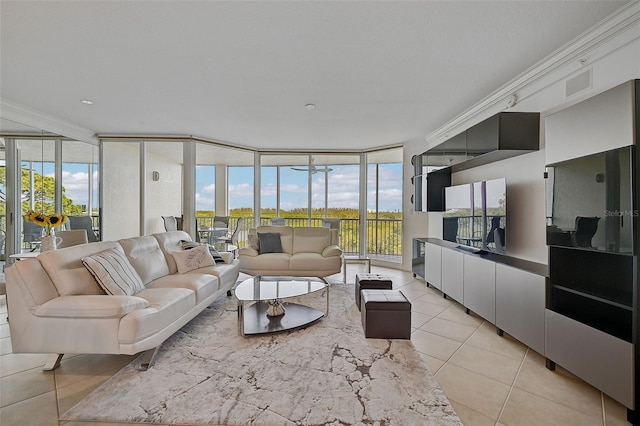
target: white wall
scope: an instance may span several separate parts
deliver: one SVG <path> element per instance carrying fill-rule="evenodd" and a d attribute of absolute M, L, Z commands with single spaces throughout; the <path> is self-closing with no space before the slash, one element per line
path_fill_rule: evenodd
<path fill-rule="evenodd" d="M 137 143 L 111 142 L 104 142 L 103 147 L 102 178 L 102 222 L 101 236 L 103 241 L 116 240 L 140 235 L 139 230 L 140 203 L 139 180 L 139 148 Z"/>
<path fill-rule="evenodd" d="M 183 189 L 182 178 L 182 142 L 155 142 L 166 145 L 170 144 L 176 152 L 173 156 L 159 155 L 149 153 L 145 154 L 146 166 L 145 178 L 146 182 L 146 235 L 165 231 L 161 216 L 182 216 L 182 193 Z M 152 171 L 158 171 L 160 177 L 158 181 L 152 181 Z"/>

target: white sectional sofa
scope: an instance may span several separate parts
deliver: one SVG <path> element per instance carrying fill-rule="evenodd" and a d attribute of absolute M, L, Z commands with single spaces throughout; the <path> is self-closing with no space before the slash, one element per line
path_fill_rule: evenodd
<path fill-rule="evenodd" d="M 249 230 L 249 238 L 250 246 L 239 249 L 240 271 L 252 275 L 273 275 L 325 277 L 340 272 L 342 264 L 342 251 L 338 245 L 338 231 L 334 229 L 319 227 L 260 226 Z M 280 251 L 265 253 L 258 243 L 258 234 L 279 234 L 280 244 Z"/>
<path fill-rule="evenodd" d="M 179 273 L 173 252 L 181 252 L 181 259 L 186 254 L 182 249 L 181 240 L 191 241 L 190 235 L 182 231 L 173 231 L 163 233 L 114 241 L 90 243 L 42 253 L 36 258 L 22 260 L 6 269 L 7 299 L 13 353 L 46 353 L 53 354 L 44 369 L 56 369 L 64 353 L 135 354 L 145 351 L 141 368 L 148 368 L 159 346 L 169 337 L 219 297 L 229 292 L 239 276 L 239 261 L 229 253 L 221 253 L 227 262 Z M 106 294 L 83 262 L 83 258 L 93 258 L 107 252 L 123 253 L 128 261 L 139 277 L 140 288 L 132 295 Z"/>

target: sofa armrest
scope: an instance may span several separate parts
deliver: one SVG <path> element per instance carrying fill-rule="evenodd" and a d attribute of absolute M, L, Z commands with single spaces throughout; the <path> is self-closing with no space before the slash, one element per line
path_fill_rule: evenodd
<path fill-rule="evenodd" d="M 325 248 L 322 253 L 323 258 L 324 257 L 333 257 L 340 256 L 342 255 L 342 251 L 339 246 L 335 245 L 331 245 L 326 247 Z"/>
<path fill-rule="evenodd" d="M 113 295 L 74 295 L 54 298 L 37 307 L 34 312 L 35 316 L 44 317 L 102 318 L 121 317 L 134 311 L 148 307 L 150 303 L 146 300 L 135 296 Z"/>
<path fill-rule="evenodd" d="M 239 255 L 242 256 L 246 256 L 255 257 L 259 255 L 258 251 L 251 247 L 244 247 L 239 249 Z"/>

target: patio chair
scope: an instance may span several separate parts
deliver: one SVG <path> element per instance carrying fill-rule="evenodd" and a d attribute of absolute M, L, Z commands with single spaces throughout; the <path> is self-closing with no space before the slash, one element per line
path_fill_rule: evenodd
<path fill-rule="evenodd" d="M 42 232 L 43 227 L 40 226 L 35 223 L 28 221 L 23 215 L 23 244 L 28 244 L 32 251 L 38 248 L 40 244 L 40 239 Z"/>
<path fill-rule="evenodd" d="M 57 246 L 57 248 L 63 248 L 81 244 L 85 244 L 88 243 L 87 231 L 84 229 L 78 229 L 74 230 L 63 230 L 55 232 L 55 236 L 61 238 L 61 242 Z"/>
<path fill-rule="evenodd" d="M 86 230 L 88 242 L 95 242 L 99 241 L 94 231 L 93 226 L 92 218 L 89 216 L 69 216 L 69 226 L 71 230 L 82 229 Z"/>
<path fill-rule="evenodd" d="M 244 223 L 246 219 L 242 217 L 237 220 L 236 226 L 233 232 L 230 237 L 225 241 L 232 244 L 237 245 L 239 241 L 246 239 L 248 234 L 248 230 L 244 229 Z"/>
<path fill-rule="evenodd" d="M 178 221 L 176 217 L 174 216 L 161 216 L 163 220 L 165 229 L 165 231 L 175 231 L 179 229 L 178 226 Z"/>
<path fill-rule="evenodd" d="M 271 225 L 274 226 L 285 226 L 285 219 L 283 218 L 271 218 Z"/>

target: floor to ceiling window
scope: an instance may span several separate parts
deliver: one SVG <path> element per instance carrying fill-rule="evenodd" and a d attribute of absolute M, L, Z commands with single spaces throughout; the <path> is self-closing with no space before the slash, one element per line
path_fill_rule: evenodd
<path fill-rule="evenodd" d="M 308 202 L 308 174 L 302 169 L 308 165 L 308 155 L 272 155 L 262 154 L 260 158 L 260 224 L 265 225 L 269 224 L 276 218 L 284 219 L 286 225 L 297 226 L 306 225 L 308 218 L 307 210 Z M 294 171 L 292 168 L 300 169 Z"/>
<path fill-rule="evenodd" d="M 360 199 L 360 154 L 307 154 L 301 155 L 263 154 L 260 156 L 261 172 L 261 186 L 260 190 L 261 224 L 268 224 L 274 218 L 278 217 L 284 220 L 287 226 L 327 226 L 329 222 L 322 219 L 331 219 L 339 231 L 341 244 L 346 253 L 359 253 Z"/>
<path fill-rule="evenodd" d="M 56 140 L 47 138 L 35 139 L 16 139 L 16 145 L 20 161 L 21 177 L 18 182 L 20 198 L 20 206 L 18 226 L 21 226 L 21 238 L 20 245 L 21 249 L 33 249 L 38 247 L 42 231 L 42 227 L 28 220 L 26 215 L 30 210 L 48 215 L 61 212 L 56 207 L 56 191 L 55 162 Z M 62 204 L 70 204 L 69 200 L 62 191 Z"/>
<path fill-rule="evenodd" d="M 62 144 L 62 187 L 63 191 L 62 212 L 67 215 L 84 215 L 91 216 L 95 227 L 99 226 L 98 218 L 100 209 L 99 198 L 99 151 L 97 146 L 81 142 L 64 140 Z"/>
<path fill-rule="evenodd" d="M 332 220 L 339 229 L 340 244 L 346 254 L 359 253 L 360 239 L 360 155 L 339 155 L 335 154 L 329 155 L 313 155 L 311 164 L 312 182 L 312 224 L 320 227 L 323 223 L 315 218 L 327 218 Z"/>
<path fill-rule="evenodd" d="M 215 216 L 228 216 L 229 235 L 235 230 L 240 218 L 244 218 L 240 223 L 245 234 L 254 224 L 254 155 L 252 151 L 237 149 L 212 143 L 198 142 L 196 148 L 196 166 L 195 211 L 199 229 L 208 229 L 213 227 Z"/>
<path fill-rule="evenodd" d="M 402 186 L 403 178 L 402 155 L 402 148 L 396 148 L 373 152 L 367 154 L 367 253 L 373 257 L 390 261 L 401 262 L 402 250 Z"/>
<path fill-rule="evenodd" d="M 12 260 L 3 255 L 38 248 L 43 227 L 25 218 L 26 213 L 31 210 L 48 215 L 56 214 L 77 215 L 97 215 L 99 211 L 98 165 L 99 158 L 97 145 L 76 141 L 4 119 L 0 123 L 0 209 L 2 214 L 0 224 L 0 254 L 3 260 Z M 71 222 L 67 222 L 62 228 L 72 228 Z M 95 229 L 99 232 L 97 219 Z M 7 221 L 11 217 L 16 219 L 12 221 Z M 11 163 L 7 164 L 9 158 Z"/>
<path fill-rule="evenodd" d="M 232 217 L 237 217 L 254 218 L 254 164 L 243 166 L 229 166 L 227 171 L 228 173 L 228 184 L 227 188 L 228 196 L 228 215 Z"/>

